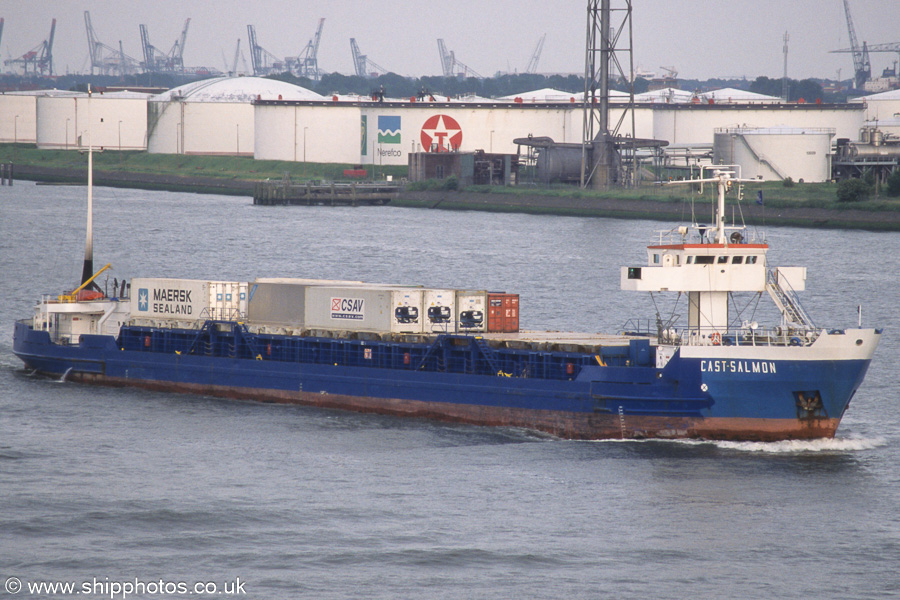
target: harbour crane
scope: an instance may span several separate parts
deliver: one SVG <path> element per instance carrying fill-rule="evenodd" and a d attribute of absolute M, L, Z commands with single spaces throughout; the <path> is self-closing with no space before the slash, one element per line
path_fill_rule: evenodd
<path fill-rule="evenodd" d="M 849 49 L 834 51 L 835 52 L 848 52 L 852 54 L 854 66 L 854 81 L 856 89 L 863 89 L 865 82 L 871 80 L 871 66 L 869 56 L 869 49 L 864 41 L 861 47 L 858 43 L 849 5 L 849 0 L 843 0 L 844 7 L 848 29 L 850 45 Z"/>
<path fill-rule="evenodd" d="M 864 42 L 863 50 L 864 48 L 866 59 L 864 60 L 868 61 L 868 53 L 874 53 L 893 52 L 898 53 L 898 59 L 900 59 L 900 43 L 888 43 L 868 45 Z M 852 53 L 856 50 L 853 48 L 847 48 L 831 51 L 833 53 Z"/>
<path fill-rule="evenodd" d="M 287 57 L 285 61 L 289 69 L 298 76 L 306 77 L 318 82 L 320 75 L 317 60 L 317 55 L 325 19 L 320 17 L 314 37 L 309 40 L 307 44 L 297 57 Z"/>
<path fill-rule="evenodd" d="M 460 61 L 457 60 L 453 51 L 447 49 L 443 39 L 437 39 L 443 72 L 444 77 L 473 77 L 481 79 L 483 77 L 472 69 Z"/>
<path fill-rule="evenodd" d="M 139 61 L 124 54 L 121 40 L 118 49 L 113 48 L 99 41 L 98 37 L 93 29 L 89 11 L 84 11 L 84 16 L 89 49 L 90 67 L 92 75 L 96 73 L 106 75 L 116 74 L 120 76 L 136 73 L 140 65 Z"/>
<path fill-rule="evenodd" d="M 361 53 L 354 37 L 350 39 L 351 48 L 355 70 L 357 76 L 366 78 L 370 77 L 374 77 L 381 74 L 386 74 L 387 70 L 372 61 L 365 55 Z"/>
<path fill-rule="evenodd" d="M 187 18 L 182 33 L 168 53 L 164 53 L 151 44 L 147 26 L 143 24 L 139 25 L 141 37 L 144 60 L 142 64 L 145 72 L 184 72 L 183 53 L 188 30 L 191 18 Z"/>
<path fill-rule="evenodd" d="M 529 62 L 525 70 L 525 74 L 532 74 L 536 73 L 537 67 L 546 37 L 546 33 L 542 35 L 537 44 Z"/>
<path fill-rule="evenodd" d="M 270 73 L 283 71 L 284 63 L 277 57 L 270 52 L 261 47 L 258 43 L 254 25 L 248 25 L 248 41 L 250 48 L 252 70 L 254 76 L 263 76 Z"/>
<path fill-rule="evenodd" d="M 31 66 L 31 74 L 53 76 L 53 69 L 52 50 L 55 34 L 56 20 L 54 17 L 52 20 L 50 33 L 48 39 L 19 57 L 4 61 L 4 65 L 22 65 L 25 75 L 29 75 L 29 66 Z"/>
<path fill-rule="evenodd" d="M 241 50 L 240 45 L 241 40 L 237 39 L 233 60 L 229 62 L 225 55 L 224 51 L 222 51 L 222 57 L 227 75 L 232 76 L 236 76 L 238 73 L 237 69 L 238 67 L 238 60 L 242 58 L 243 64 L 243 72 L 247 74 L 248 70 L 246 60 Z"/>

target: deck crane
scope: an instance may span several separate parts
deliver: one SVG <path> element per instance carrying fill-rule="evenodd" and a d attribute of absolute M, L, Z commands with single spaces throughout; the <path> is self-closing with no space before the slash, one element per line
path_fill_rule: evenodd
<path fill-rule="evenodd" d="M 852 53 L 854 68 L 854 81 L 856 89 L 862 89 L 866 81 L 871 80 L 871 68 L 869 56 L 869 50 L 865 41 L 863 42 L 862 47 L 858 44 L 849 5 L 849 0 L 843 0 L 849 35 L 850 49 L 845 51 Z"/>
<path fill-rule="evenodd" d="M 382 74 L 386 74 L 387 70 L 372 61 L 365 55 L 361 53 L 355 38 L 351 38 L 350 41 L 356 75 L 363 78 L 373 77 Z"/>
<path fill-rule="evenodd" d="M 96 73 L 106 75 L 116 74 L 122 76 L 135 73 L 139 70 L 140 62 L 124 53 L 121 40 L 118 50 L 100 42 L 92 26 L 89 11 L 85 11 L 84 14 L 89 50 L 90 66 L 92 75 Z"/>
<path fill-rule="evenodd" d="M 50 33 L 48 39 L 19 57 L 4 61 L 4 65 L 22 65 L 25 75 L 29 75 L 29 64 L 31 67 L 31 73 L 34 75 L 44 75 L 51 76 L 53 73 L 52 49 L 55 35 L 56 19 L 54 17 L 52 20 Z"/>
<path fill-rule="evenodd" d="M 456 76 L 482 78 L 482 76 L 477 73 L 462 62 L 457 60 L 453 51 L 447 49 L 443 39 L 437 39 L 443 72 L 444 77 L 458 77 Z"/>
<path fill-rule="evenodd" d="M 254 25 L 248 25 L 248 41 L 250 49 L 252 70 L 254 76 L 263 76 L 275 72 L 281 72 L 284 68 L 284 62 L 270 52 L 261 47 L 258 43 Z"/>
<path fill-rule="evenodd" d="M 325 19 L 320 18 L 313 38 L 309 40 L 307 44 L 297 57 L 292 57 L 286 58 L 287 67 L 298 76 L 306 77 L 318 82 L 320 75 L 317 60 L 317 55 Z"/>
<path fill-rule="evenodd" d="M 525 70 L 525 74 L 532 74 L 536 73 L 537 67 L 546 37 L 546 33 L 542 35 L 537 44 L 529 62 Z"/>

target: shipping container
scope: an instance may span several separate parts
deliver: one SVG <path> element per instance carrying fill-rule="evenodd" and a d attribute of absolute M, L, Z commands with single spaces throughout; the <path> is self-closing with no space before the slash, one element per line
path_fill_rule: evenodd
<path fill-rule="evenodd" d="M 248 316 L 251 323 L 278 325 L 302 328 L 305 324 L 306 289 L 310 286 L 300 283 L 289 283 L 285 281 L 274 282 L 270 280 L 256 279 L 250 287 L 248 298 Z"/>
<path fill-rule="evenodd" d="M 243 320 L 247 318 L 248 312 L 248 282 L 220 281 L 211 281 L 209 285 L 209 301 L 208 318 L 216 320 Z"/>
<path fill-rule="evenodd" d="M 391 331 L 395 333 L 422 333 L 424 329 L 425 316 L 423 312 L 424 290 L 420 288 L 397 288 L 391 290 L 391 305 L 393 309 Z"/>
<path fill-rule="evenodd" d="M 518 294 L 497 293 L 493 292 L 487 294 L 488 301 L 487 332 L 515 333 L 519 331 L 519 298 Z"/>
<path fill-rule="evenodd" d="M 456 313 L 457 331 L 462 332 L 482 332 L 486 331 L 486 326 L 487 292 L 474 290 L 458 290 L 456 296 Z"/>
<path fill-rule="evenodd" d="M 424 333 L 437 332 L 454 332 L 456 328 L 455 316 L 456 312 L 456 291 L 444 289 L 424 289 L 423 309 L 425 313 L 424 328 Z"/>
<path fill-rule="evenodd" d="M 391 332 L 393 317 L 392 295 L 390 290 L 376 288 L 352 287 L 306 286 L 306 328 L 315 329 L 380 332 Z"/>
<path fill-rule="evenodd" d="M 208 281 L 196 280 L 156 278 L 134 278 L 131 283 L 132 289 L 131 318 L 143 318 L 189 320 L 207 319 L 210 306 L 210 285 Z"/>

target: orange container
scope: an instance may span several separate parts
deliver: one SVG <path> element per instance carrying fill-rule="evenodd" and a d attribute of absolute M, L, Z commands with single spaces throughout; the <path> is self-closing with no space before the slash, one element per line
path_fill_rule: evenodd
<path fill-rule="evenodd" d="M 493 332 L 514 333 L 519 331 L 519 294 L 495 293 L 488 293 L 488 309 L 487 332 Z"/>

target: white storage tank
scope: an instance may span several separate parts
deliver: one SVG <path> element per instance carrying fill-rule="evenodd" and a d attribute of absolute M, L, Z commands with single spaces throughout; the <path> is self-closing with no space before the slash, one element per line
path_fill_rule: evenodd
<path fill-rule="evenodd" d="M 319 162 L 335 162 L 382 165 L 408 165 L 409 154 L 434 149 L 516 154 L 518 148 L 512 140 L 529 135 L 548 136 L 559 142 L 577 142 L 582 134 L 583 110 L 579 105 L 570 103 L 504 103 L 490 101 L 485 103 L 359 102 L 330 101 L 318 102 L 280 102 L 264 100 L 255 104 L 257 129 L 255 155 L 256 159 Z M 645 137 L 652 129 L 652 118 L 648 109 L 643 118 L 638 119 L 638 137 Z"/>
<path fill-rule="evenodd" d="M 42 90 L 40 91 L 18 92 L 5 92 L 0 95 L 0 143 L 27 143 L 32 144 L 36 142 L 36 105 L 37 97 L 44 94 L 56 92 L 56 90 Z"/>
<path fill-rule="evenodd" d="M 255 139 L 254 101 L 258 99 L 273 100 L 323 100 L 320 95 L 295 85 L 275 80 L 256 77 L 222 77 L 193 82 L 150 98 L 147 117 L 148 137 L 148 153 L 178 154 L 233 155 L 253 156 Z M 281 136 L 286 133 L 282 130 L 275 134 Z"/>
<path fill-rule="evenodd" d="M 131 92 L 95 93 L 88 99 L 87 93 L 58 93 L 39 96 L 36 103 L 37 124 L 36 139 L 37 147 L 41 149 L 84 149 L 91 143 L 95 149 L 103 149 L 111 151 L 146 150 L 146 119 L 148 94 Z"/>
<path fill-rule="evenodd" d="M 826 181 L 831 178 L 831 140 L 835 134 L 834 128 L 792 128 L 788 127 L 758 128 L 737 127 L 716 129 L 714 136 L 714 164 L 736 164 L 741 166 L 741 178 L 775 181 L 791 178 L 795 181 L 816 182 Z"/>

